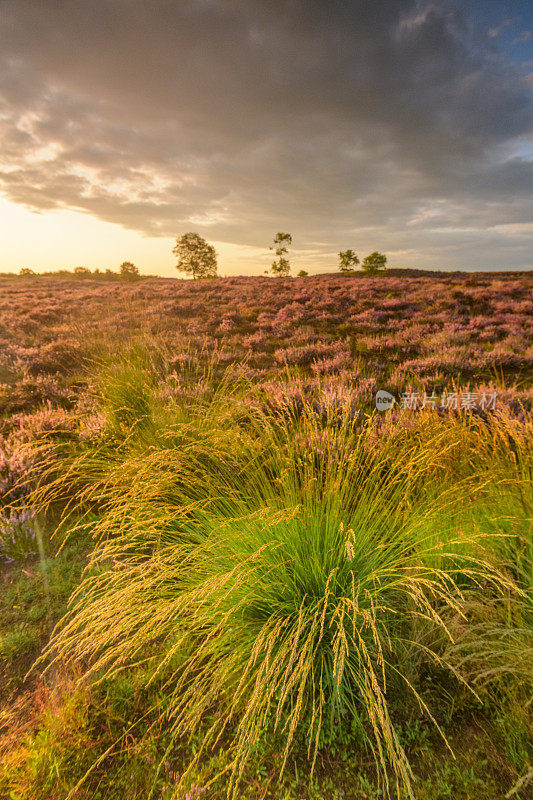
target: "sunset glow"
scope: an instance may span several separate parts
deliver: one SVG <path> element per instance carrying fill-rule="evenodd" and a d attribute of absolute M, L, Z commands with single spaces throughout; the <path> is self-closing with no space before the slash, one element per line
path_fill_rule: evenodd
<path fill-rule="evenodd" d="M 391 267 L 487 269 L 531 268 L 533 180 L 532 139 L 533 12 L 527 0 L 452 3 L 385 0 L 374 14 L 365 2 L 280 4 L 274 12 L 261 2 L 140 2 L 65 0 L 44 4 L 29 0 L 3 0 L 0 13 L 0 221 L 2 241 L 0 271 L 60 269 L 81 264 L 100 269 L 131 258 L 144 273 L 173 274 L 172 242 L 185 231 L 197 231 L 218 248 L 221 274 L 260 274 L 268 265 L 268 247 L 276 230 L 292 231 L 295 266 L 314 272 L 333 270 L 339 249 L 385 250 Z"/>

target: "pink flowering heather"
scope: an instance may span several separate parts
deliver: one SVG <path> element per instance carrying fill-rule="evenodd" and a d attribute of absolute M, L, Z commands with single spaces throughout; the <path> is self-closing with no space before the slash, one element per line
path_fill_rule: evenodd
<path fill-rule="evenodd" d="M 36 512 L 33 508 L 29 507 L 24 509 L 14 509 L 0 510 L 0 562 L 10 562 L 36 556 L 38 553 Z"/>
<path fill-rule="evenodd" d="M 91 345 L 96 329 L 102 343 L 110 342 L 115 350 L 136 337 L 154 336 L 164 342 L 172 368 L 201 369 L 223 345 L 217 368 L 245 360 L 250 376 L 273 375 L 289 367 L 305 373 L 357 382 L 367 378 L 400 390 L 413 379 L 427 383 L 487 383 L 498 374 L 506 387 L 515 385 L 514 398 L 529 403 L 524 381 L 532 366 L 533 324 L 530 277 L 526 275 L 406 275 L 393 270 L 379 277 L 349 277 L 333 274 L 276 280 L 265 277 L 233 277 L 204 282 L 199 281 L 151 279 L 139 284 L 100 284 L 74 280 L 48 278 L 30 283 L 0 277 L 0 417 L 36 411 L 46 403 L 66 409 L 76 406 L 86 384 L 86 365 L 99 350 Z"/>

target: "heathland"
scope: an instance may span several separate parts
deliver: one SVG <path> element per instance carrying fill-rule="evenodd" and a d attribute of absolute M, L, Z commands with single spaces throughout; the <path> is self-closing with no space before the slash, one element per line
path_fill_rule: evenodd
<path fill-rule="evenodd" d="M 529 798 L 532 790 L 533 554 L 532 523 L 533 282 L 529 274 L 410 274 L 392 271 L 383 275 L 106 282 L 50 277 L 0 278 L 0 796 L 17 800 L 238 798 L 282 800 L 398 797 L 423 800 Z M 378 389 L 396 398 L 389 411 L 375 410 Z"/>

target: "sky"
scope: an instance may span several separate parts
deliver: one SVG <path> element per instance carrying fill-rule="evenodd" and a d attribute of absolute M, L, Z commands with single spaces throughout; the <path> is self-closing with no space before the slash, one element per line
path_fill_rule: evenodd
<path fill-rule="evenodd" d="M 25 265 L 38 271 L 82 266 L 117 269 L 123 260 L 133 260 L 145 274 L 177 275 L 171 250 L 177 236 L 192 229 L 216 245 L 221 274 L 261 274 L 273 259 L 268 247 L 277 231 L 290 231 L 294 241 L 289 255 L 294 269 L 322 272 L 336 269 L 339 249 L 353 248 L 361 257 L 374 250 L 386 252 L 390 267 L 487 270 L 533 268 L 533 2 L 519 0 L 171 0 L 0 0 L 0 271 L 17 271 Z"/>

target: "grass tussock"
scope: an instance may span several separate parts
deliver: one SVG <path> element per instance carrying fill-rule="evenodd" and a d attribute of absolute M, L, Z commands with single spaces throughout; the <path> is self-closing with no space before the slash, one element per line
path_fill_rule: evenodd
<path fill-rule="evenodd" d="M 164 681 L 168 701 L 166 711 L 174 743 L 202 734 L 192 771 L 206 752 L 223 746 L 228 752 L 229 794 L 235 797 L 248 762 L 257 757 L 265 734 L 279 740 L 281 773 L 294 747 L 304 744 L 312 771 L 324 741 L 332 741 L 346 719 L 358 719 L 387 794 L 414 796 L 414 776 L 394 719 L 398 706 L 412 701 L 447 739 L 425 689 L 424 677 L 434 671 L 455 686 L 480 686 L 512 671 L 518 647 L 525 677 L 529 646 L 523 632 L 530 625 L 531 511 L 531 428 L 496 415 L 488 422 L 421 415 L 416 429 L 386 428 L 376 417 L 354 417 L 348 408 L 301 403 L 291 410 L 247 384 L 242 374 L 180 376 L 181 381 L 204 380 L 206 391 L 187 404 L 186 394 L 160 396 L 157 365 L 140 363 L 138 354 L 103 371 L 97 385 L 107 428 L 100 442 L 68 457 L 63 475 L 48 483 L 48 498 L 70 495 L 68 513 L 95 538 L 89 574 L 80 585 L 44 656 L 48 661 L 73 663 L 97 684 L 140 664 L 152 681 Z M 494 608 L 507 608 L 498 639 L 505 654 L 496 662 L 487 620 Z M 187 770 L 177 785 L 175 796 L 187 785 Z"/>

